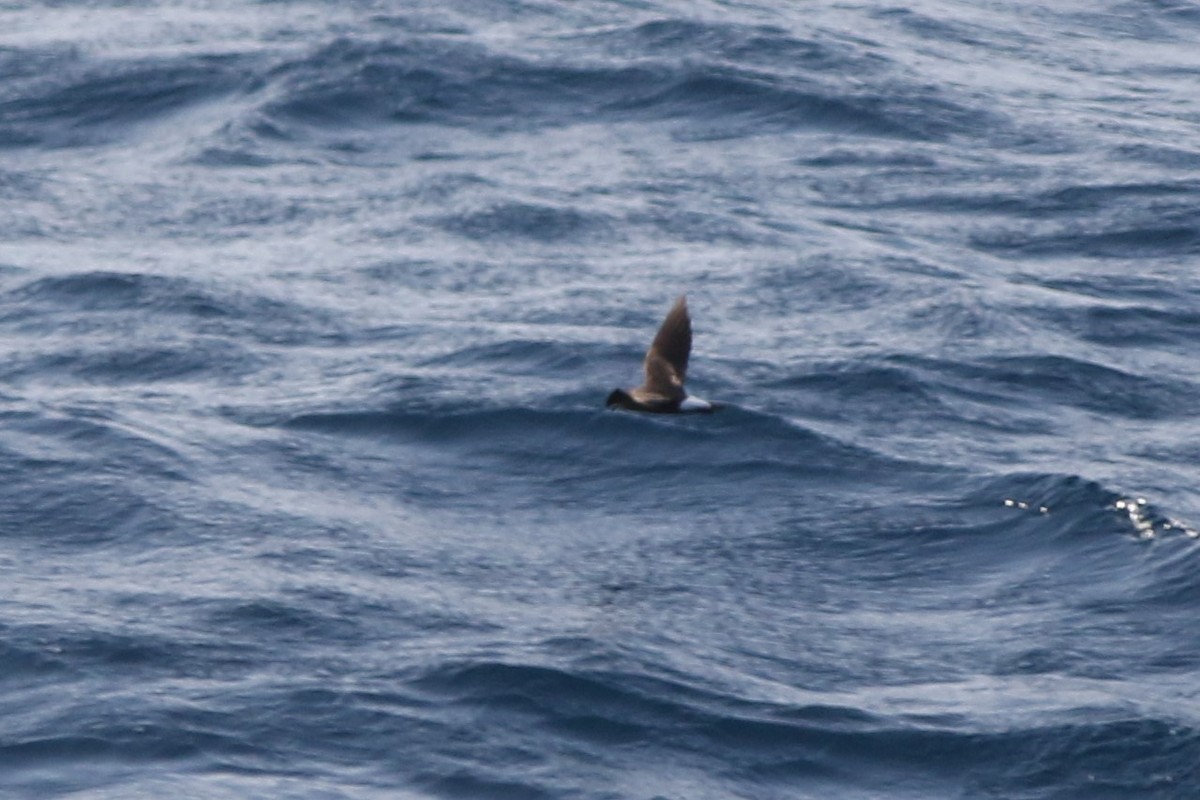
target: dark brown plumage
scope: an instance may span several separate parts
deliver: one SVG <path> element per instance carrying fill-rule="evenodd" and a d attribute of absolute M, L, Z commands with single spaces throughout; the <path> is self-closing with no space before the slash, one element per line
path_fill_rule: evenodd
<path fill-rule="evenodd" d="M 712 411 L 713 407 L 704 401 L 688 397 L 684 387 L 692 341 L 691 323 L 685 296 L 680 296 L 663 321 L 645 357 L 644 364 L 645 379 L 642 385 L 628 391 L 617 389 L 610 394 L 606 402 L 606 406 L 658 413 L 675 413 L 681 411 Z"/>

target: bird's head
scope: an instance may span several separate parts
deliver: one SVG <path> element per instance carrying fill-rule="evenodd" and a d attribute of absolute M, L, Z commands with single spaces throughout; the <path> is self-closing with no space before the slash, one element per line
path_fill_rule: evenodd
<path fill-rule="evenodd" d="M 611 408 L 616 407 L 628 409 L 636 407 L 636 403 L 628 392 L 621 389 L 614 389 L 609 395 L 606 400 L 606 407 Z"/>

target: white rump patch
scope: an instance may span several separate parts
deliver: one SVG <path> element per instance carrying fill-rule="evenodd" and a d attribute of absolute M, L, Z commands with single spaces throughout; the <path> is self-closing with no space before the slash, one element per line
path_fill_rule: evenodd
<path fill-rule="evenodd" d="M 712 410 L 712 406 L 709 402 L 697 397 L 691 396 L 687 396 L 681 402 L 679 407 L 680 411 L 708 411 Z"/>

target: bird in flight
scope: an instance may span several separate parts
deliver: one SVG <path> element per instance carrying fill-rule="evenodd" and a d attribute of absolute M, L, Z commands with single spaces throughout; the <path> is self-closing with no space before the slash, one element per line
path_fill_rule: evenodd
<path fill-rule="evenodd" d="M 680 296 L 663 321 L 645 357 L 644 364 L 645 379 L 642 385 L 630 390 L 614 389 L 606 400 L 606 407 L 656 413 L 710 413 L 720 406 L 687 394 L 684 385 L 692 341 L 691 322 L 685 296 Z"/>

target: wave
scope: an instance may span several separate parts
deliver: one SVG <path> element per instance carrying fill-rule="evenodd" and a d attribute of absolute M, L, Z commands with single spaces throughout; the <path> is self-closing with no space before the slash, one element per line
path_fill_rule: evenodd
<path fill-rule="evenodd" d="M 1162 220 L 1136 225 L 1117 224 L 1105 230 L 1093 231 L 1081 225 L 1069 226 L 1059 232 L 1032 235 L 1016 231 L 973 236 L 973 244 L 980 249 L 1008 257 L 1040 257 L 1067 256 L 1106 259 L 1124 259 L 1144 257 L 1173 257 L 1200 254 L 1200 223 L 1187 218 L 1174 224 L 1169 220 Z"/>
<path fill-rule="evenodd" d="M 789 454 L 795 457 L 795 469 L 816 473 L 841 465 L 843 470 L 870 457 L 868 451 L 822 436 L 775 416 L 731 407 L 703 419 L 723 418 L 715 424 L 684 415 L 655 417 L 603 410 L 598 402 L 591 408 L 555 409 L 510 407 L 480 408 L 458 403 L 449 402 L 439 408 L 418 404 L 383 410 L 316 412 L 290 416 L 282 423 L 285 427 L 342 435 L 392 436 L 401 439 L 461 445 L 466 450 L 485 449 L 500 454 L 536 452 L 549 461 L 597 460 L 618 457 L 620 465 L 631 466 L 629 453 L 638 452 L 639 472 L 689 468 L 703 472 L 728 468 L 736 461 L 750 463 L 758 459 L 783 462 Z"/>
<path fill-rule="evenodd" d="M 1151 373 L 1145 374 L 1094 362 L 1080 357 L 1044 354 L 1027 356 L 995 356 L 969 361 L 946 360 L 906 356 L 894 356 L 887 360 L 900 367 L 926 391 L 932 393 L 943 407 L 957 408 L 956 400 L 985 404 L 1016 420 L 1022 408 L 1067 407 L 1132 419 L 1167 419 L 1194 414 L 1194 409 L 1187 399 L 1193 394 L 1191 382 L 1179 377 Z"/>
<path fill-rule="evenodd" d="M 580 43 L 593 46 L 617 60 L 660 58 L 688 59 L 702 52 L 715 63 L 748 64 L 770 68 L 813 72 L 877 74 L 886 72 L 891 65 L 888 60 L 862 41 L 832 36 L 825 32 L 813 31 L 810 38 L 800 38 L 778 26 L 740 24 L 729 20 L 716 23 L 698 19 L 663 18 L 631 25 L 619 25 L 590 30 L 562 37 L 564 42 L 575 48 Z"/>
<path fill-rule="evenodd" d="M 886 484 L 918 467 L 897 468 L 895 460 L 806 429 L 777 416 L 732 407 L 701 420 L 695 417 L 648 417 L 601 409 L 602 392 L 557 397 L 534 407 L 482 407 L 464 398 L 413 398 L 389 409 L 272 413 L 235 411 L 232 418 L 250 424 L 280 427 L 302 437 L 334 437 L 332 446 L 340 450 L 357 440 L 381 456 L 425 476 L 412 485 L 432 484 L 433 491 L 405 492 L 418 504 L 453 491 L 458 508 L 471 512 L 502 506 L 516 511 L 537 508 L 605 509 L 612 516 L 743 506 L 750 495 L 774 509 L 781 500 L 812 489 L 870 475 Z M 443 480 L 457 473 L 449 485 Z"/>
<path fill-rule="evenodd" d="M 666 763 L 672 764 L 673 783 L 738 794 L 750 786 L 757 792 L 792 794 L 797 785 L 867 795 L 892 794 L 899 785 L 920 796 L 1025 792 L 1031 796 L 1107 794 L 1174 797 L 1200 779 L 1192 754 L 1200 743 L 1200 730 L 1172 716 L 1080 708 L 1093 719 L 1048 721 L 1036 717 L 998 724 L 957 713 L 908 717 L 846 691 L 846 704 L 748 701 L 729 691 L 696 691 L 685 682 L 618 670 L 590 670 L 528 661 L 481 659 L 436 662 L 417 674 L 392 672 L 380 677 L 359 676 L 352 686 L 324 676 L 319 683 L 286 675 L 227 692 L 198 690 L 191 681 L 165 682 L 174 699 L 150 697 L 131 718 L 125 694 L 75 700 L 69 708 L 76 721 L 71 733 L 52 732 L 23 713 L 0 751 L 10 782 L 35 781 L 36 767 L 88 765 L 90 783 L 114 765 L 190 767 L 192 788 L 214 778 L 281 781 L 294 776 L 311 789 L 312 772 L 347 763 L 356 765 L 355 784 L 408 789 L 448 796 L 599 797 L 594 782 L 604 775 L 621 794 L 633 794 Z M 924 687 L 929 692 L 1021 693 L 1019 682 L 959 687 L 951 683 Z M 587 769 L 545 770 L 546 749 L 585 762 Z M 1065 698 L 1093 696 L 1088 685 L 1060 684 Z M 84 780 L 70 771 L 60 781 Z"/>
<path fill-rule="evenodd" d="M 976 367 L 958 368 L 958 373 L 971 378 L 982 377 L 990 385 L 1005 391 L 1014 389 L 1021 395 L 1031 395 L 1038 401 L 1054 405 L 1067 405 L 1089 411 L 1136 419 L 1168 419 L 1183 415 L 1190 416 L 1195 412 L 1185 401 L 1191 394 L 1191 382 L 1150 375 L 1142 375 L 1076 358 L 1046 355 L 1034 357 L 997 357 L 982 362 Z"/>
<path fill-rule="evenodd" d="M 483 209 L 439 216 L 433 219 L 436 224 L 451 233 L 471 239 L 488 240 L 517 238 L 543 242 L 578 241 L 582 239 L 611 238 L 614 224 L 606 215 L 584 212 L 574 208 L 540 203 L 500 202 Z"/>
<path fill-rule="evenodd" d="M 13 49 L 0 52 L 0 76 L 5 76 L 0 94 L 0 146 L 57 148 L 102 144 L 127 135 L 140 124 L 165 119 L 181 110 L 247 89 L 247 75 L 253 73 L 252 60 L 241 56 L 208 54 L 161 58 L 122 60 L 87 59 L 74 49 L 44 51 Z M 36 72 L 28 69 L 27 64 L 42 64 Z"/>
<path fill-rule="evenodd" d="M 189 480 L 193 470 L 187 458 L 169 443 L 100 412 L 79 412 L 69 415 L 29 411 L 8 411 L 0 413 L 6 432 L 3 455 L 0 526 L 4 536 L 38 541 L 41 546 L 65 545 L 89 547 L 96 544 L 153 537 L 172 528 L 171 515 L 152 487 L 181 486 Z M 140 480 L 150 474 L 153 480 Z"/>
<path fill-rule="evenodd" d="M 216 368 L 228 363 L 242 363 L 247 369 L 255 359 L 243 346 L 246 340 L 279 344 L 338 340 L 344 336 L 344 325 L 330 313 L 295 302 L 188 278 L 152 274 L 104 271 L 91 271 L 37 279 L 19 286 L 0 296 L 0 323 L 19 325 L 27 333 L 56 330 L 65 317 L 76 332 L 110 332 L 115 319 L 155 319 L 161 322 L 185 322 L 193 333 L 220 337 L 219 341 L 200 342 L 214 354 L 225 353 L 236 358 L 234 362 L 205 358 L 199 353 L 176 353 L 172 349 L 156 353 L 155 349 L 130 349 L 125 342 L 109 355 L 115 361 L 170 359 L 173 353 L 186 360 L 197 359 Z M 177 362 L 173 368 L 188 370 Z"/>
<path fill-rule="evenodd" d="M 468 369 L 482 367 L 491 372 L 544 378 L 558 374 L 568 374 L 584 368 L 587 364 L 591 353 L 600 349 L 586 344 L 550 341 L 542 339 L 510 339 L 501 341 L 464 347 L 418 362 L 419 367 L 454 369 Z"/>
<path fill-rule="evenodd" d="M 477 661 L 439 665 L 411 683 L 414 688 L 454 707 L 473 708 L 486 704 L 495 725 L 506 719 L 520 720 L 581 746 L 636 746 L 647 761 L 722 752 L 726 776 L 742 784 L 792 786 L 824 781 L 888 791 L 900 782 L 936 794 L 941 789 L 963 785 L 961 775 L 1004 775 L 1007 790 L 1017 785 L 1032 791 L 1053 787 L 1059 791 L 1075 780 L 1078 791 L 1094 792 L 1098 783 L 1107 789 L 1137 792 L 1168 790 L 1198 773 L 1185 756 L 1200 743 L 1200 730 L 1174 719 L 1119 714 L 1093 722 L 1041 723 L 1037 721 L 995 726 L 957 714 L 910 716 L 856 706 L 752 701 L 726 692 L 697 689 L 679 681 L 626 672 L 588 670 L 520 662 Z M 1153 761 L 1160 769 L 1147 771 L 1111 755 L 1126 744 L 1136 752 L 1135 764 Z M 1058 768 L 1066 759 L 1076 767 L 1066 784 Z M 985 780 L 967 784 L 981 791 L 991 791 Z M 956 691 L 952 682 L 932 690 Z M 859 771 L 864 762 L 873 765 L 869 775 Z"/>
<path fill-rule="evenodd" d="M 38 279 L 12 290 L 10 294 L 15 304 L 34 303 L 50 303 L 68 307 L 80 311 L 122 311 L 151 309 L 197 317 L 221 316 L 227 312 L 222 303 L 216 301 L 195 283 L 186 279 L 149 274 L 102 271 L 92 271 Z"/>
<path fill-rule="evenodd" d="M 315 144 L 328 157 L 374 146 L 354 132 L 385 125 L 440 125 L 492 132 L 632 121 L 668 123 L 677 137 L 703 139 L 799 130 L 829 131 L 889 139 L 941 141 L 952 135 L 990 135 L 1007 124 L 996 112 L 933 86 L 884 77 L 896 69 L 877 47 L 820 36 L 807 41 L 770 26 L 721 26 L 689 20 L 665 19 L 546 39 L 518 53 L 488 48 L 460 36 L 401 33 L 333 39 L 297 56 L 294 51 L 192 54 L 107 60 L 73 49 L 0 51 L 0 146 L 53 148 L 101 145 L 131 137 L 145 123 L 169 120 L 184 111 L 218 102 L 200 134 L 186 144 L 192 162 L 212 166 L 259 166 L 314 157 L 289 146 Z M 876 76 L 871 87 L 845 78 L 850 74 Z"/>
<path fill-rule="evenodd" d="M 242 347 L 220 339 L 190 338 L 175 345 L 123 346 L 105 347 L 94 344 L 60 347 L 51 352 L 20 355 L 0 369 L 0 375 L 10 381 L 34 380 L 45 381 L 64 376 L 83 382 L 116 385 L 125 383 L 146 384 L 163 381 L 179 381 L 205 377 L 228 380 L 247 377 L 262 366 L 262 361 Z"/>
<path fill-rule="evenodd" d="M 862 210 L 921 210 L 963 215 L 994 214 L 1039 220 L 1096 213 L 1107 210 L 1126 211 L 1131 203 L 1177 198 L 1183 201 L 1197 191 L 1196 181 L 1189 179 L 1148 182 L 1105 183 L 1063 186 L 1041 191 L 1029 191 L 1025 189 L 978 191 L 973 187 L 960 191 L 949 191 L 940 186 L 931 193 L 921 180 L 934 168 L 944 181 L 949 170 L 928 156 L 900 151 L 893 153 L 859 153 L 856 157 L 835 151 L 831 155 L 804 160 L 805 165 L 824 168 L 851 166 L 874 166 L 896 168 L 892 172 L 862 177 L 867 186 L 877 186 L 885 191 L 858 190 L 828 203 L 832 207 L 854 208 Z M 971 184 L 983 179 L 981 175 L 963 172 L 956 182 Z"/>
<path fill-rule="evenodd" d="M 283 71 L 287 99 L 271 105 L 267 112 L 314 122 L 341 120 L 346 115 L 404 122 L 482 123 L 490 118 L 497 125 L 561 124 L 606 118 L 614 122 L 635 117 L 709 119 L 743 115 L 759 124 L 851 130 L 885 136 L 933 137 L 940 133 L 938 124 L 946 124 L 946 114 L 931 114 L 932 120 L 922 123 L 900 106 L 891 109 L 883 97 L 844 98 L 795 78 L 788 79 L 722 64 L 678 64 L 641 61 L 631 66 L 600 65 L 585 67 L 530 61 L 442 43 L 416 42 L 409 44 L 337 42 Z M 942 112 L 964 113 L 944 102 Z M 458 66 L 453 72 L 444 66 L 448 62 Z"/>

